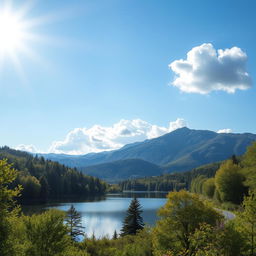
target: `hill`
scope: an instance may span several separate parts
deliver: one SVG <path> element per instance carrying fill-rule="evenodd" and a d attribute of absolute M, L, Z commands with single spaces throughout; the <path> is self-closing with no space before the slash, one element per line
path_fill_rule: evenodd
<path fill-rule="evenodd" d="M 78 198 L 79 197 L 85 197 L 105 194 L 106 184 L 97 178 L 88 176 L 85 175 L 75 169 L 71 168 L 50 160 L 46 160 L 42 157 L 34 157 L 28 153 L 11 149 L 7 147 L 2 147 L 0 150 L 0 160 L 7 159 L 8 163 L 18 170 L 18 176 L 13 185 L 17 184 L 21 184 L 23 188 L 21 200 L 26 201 L 44 202 L 50 199 L 64 199 L 72 197 Z"/>
<path fill-rule="evenodd" d="M 120 189 L 123 191 L 127 190 L 138 191 L 174 191 L 174 190 L 178 191 L 181 189 L 185 189 L 189 191 L 192 180 L 199 176 L 203 176 L 209 178 L 213 177 L 220 166 L 221 162 L 216 162 L 195 168 L 189 171 L 177 173 L 165 174 L 159 176 L 131 179 L 126 180 L 119 183 Z"/>
<path fill-rule="evenodd" d="M 114 182 L 119 181 L 124 179 L 135 178 L 139 178 L 147 176 L 155 176 L 161 174 L 163 171 L 163 169 L 156 165 L 146 161 L 139 159 L 127 159 L 125 160 L 121 160 L 108 163 L 101 164 L 87 167 L 81 169 L 85 174 L 94 176 L 105 180 L 109 182 Z"/>
<path fill-rule="evenodd" d="M 118 150 L 98 153 L 92 153 L 78 156 L 51 154 L 45 154 L 44 156 L 48 159 L 54 160 L 66 165 L 84 169 L 86 167 L 91 166 L 95 169 L 95 165 L 122 160 L 133 159 L 140 159 L 162 167 L 167 172 L 182 171 L 186 171 L 202 165 L 227 159 L 232 155 L 241 155 L 245 153 L 246 149 L 252 142 L 256 140 L 256 135 L 248 133 L 240 134 L 226 134 L 205 130 L 195 130 L 184 127 L 157 138 L 152 139 L 127 145 Z M 148 176 L 145 172 L 143 176 Z"/>

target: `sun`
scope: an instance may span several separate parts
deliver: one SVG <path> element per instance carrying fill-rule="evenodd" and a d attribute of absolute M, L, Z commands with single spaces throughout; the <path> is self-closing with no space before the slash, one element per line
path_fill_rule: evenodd
<path fill-rule="evenodd" d="M 12 14 L 7 12 L 3 12 L 5 13 L 0 13 L 0 52 L 2 52 L 2 54 L 7 54 L 11 52 L 16 50 L 22 42 L 23 38 L 24 30 L 22 27 L 22 21 L 21 21 L 16 17 Z"/>
<path fill-rule="evenodd" d="M 20 75 L 23 80 L 24 76 L 24 66 L 21 62 L 21 57 L 25 56 L 30 59 L 38 61 L 41 61 L 41 57 L 33 50 L 34 44 L 43 39 L 44 39 L 44 36 L 37 33 L 38 27 L 45 24 L 44 23 L 46 20 L 45 16 L 34 17 L 29 13 L 34 6 L 34 1 L 24 0 L 21 5 L 13 5 L 14 1 L 4 0 L 0 0 L 0 71 L 3 71 L 6 65 L 9 63 L 13 66 L 16 72 Z"/>

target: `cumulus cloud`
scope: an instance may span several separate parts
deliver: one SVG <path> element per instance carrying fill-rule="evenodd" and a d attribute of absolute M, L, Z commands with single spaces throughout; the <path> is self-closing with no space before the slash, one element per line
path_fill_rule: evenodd
<path fill-rule="evenodd" d="M 220 49 L 216 50 L 211 43 L 206 43 L 193 48 L 187 53 L 187 58 L 173 61 L 168 67 L 177 75 L 171 85 L 178 87 L 181 91 L 189 93 L 194 93 L 207 94 L 213 91 L 221 90 L 230 93 L 234 93 L 237 89 L 246 90 L 252 86 L 252 81 L 246 69 L 247 56 L 246 53 L 236 46 L 225 50 Z"/>
<path fill-rule="evenodd" d="M 232 133 L 232 129 L 227 128 L 225 129 L 221 129 L 216 132 L 218 133 Z"/>
<path fill-rule="evenodd" d="M 39 153 L 39 152 L 35 146 L 30 144 L 30 145 L 21 144 L 15 147 L 16 151 L 17 150 L 25 151 L 31 153 Z"/>
<path fill-rule="evenodd" d="M 175 122 L 170 122 L 168 127 L 163 127 L 151 124 L 147 122 L 140 119 L 130 120 L 121 120 L 113 125 L 108 127 L 97 125 L 95 125 L 90 128 L 76 128 L 68 133 L 64 140 L 58 141 L 53 142 L 48 152 L 58 153 L 73 154 L 84 154 L 93 152 L 97 152 L 113 150 L 118 149 L 127 144 L 153 138 L 158 137 L 179 128 L 186 126 L 186 123 L 184 119 L 178 118 Z"/>

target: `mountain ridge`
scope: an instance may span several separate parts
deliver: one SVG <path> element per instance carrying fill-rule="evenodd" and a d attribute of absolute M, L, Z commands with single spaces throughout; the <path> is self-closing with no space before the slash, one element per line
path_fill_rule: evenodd
<path fill-rule="evenodd" d="M 186 171 L 208 163 L 216 162 L 224 160 L 235 154 L 236 155 L 242 155 L 251 143 L 256 140 L 256 135 L 251 133 L 218 133 L 207 130 L 197 130 L 184 127 L 156 138 L 146 140 L 142 142 L 138 142 L 126 145 L 118 150 L 110 151 L 106 151 L 98 153 L 92 153 L 80 156 L 44 154 L 43 156 L 49 159 L 59 162 L 63 164 L 81 169 L 88 169 L 87 167 L 92 166 L 95 168 L 96 165 L 109 163 L 122 160 L 135 159 L 140 159 L 155 165 L 161 169 L 163 168 L 166 172 L 182 171 Z"/>

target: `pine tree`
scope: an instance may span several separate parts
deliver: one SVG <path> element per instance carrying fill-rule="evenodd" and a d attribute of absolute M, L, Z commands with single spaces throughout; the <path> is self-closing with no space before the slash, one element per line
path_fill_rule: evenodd
<path fill-rule="evenodd" d="M 50 191 L 49 185 L 46 178 L 44 177 L 46 176 L 42 176 L 39 181 L 41 185 L 40 195 L 40 199 L 42 202 L 46 202 L 48 199 Z"/>
<path fill-rule="evenodd" d="M 67 212 L 66 221 L 67 225 L 69 229 L 69 234 L 74 242 L 75 241 L 76 241 L 79 235 L 80 236 L 84 236 L 84 232 L 83 231 L 84 227 L 83 227 L 81 222 L 82 222 L 80 213 L 78 213 L 73 205 L 71 205 L 71 206 Z"/>
<path fill-rule="evenodd" d="M 118 238 L 118 236 L 116 231 L 115 229 L 113 236 L 113 238 L 114 240 Z"/>
<path fill-rule="evenodd" d="M 133 235 L 137 233 L 138 230 L 142 230 L 144 226 L 143 219 L 141 216 L 142 210 L 141 211 L 141 206 L 137 198 L 134 198 L 131 202 L 129 207 L 127 211 L 127 214 L 124 220 L 122 229 L 121 230 L 121 236 L 129 235 Z"/>

